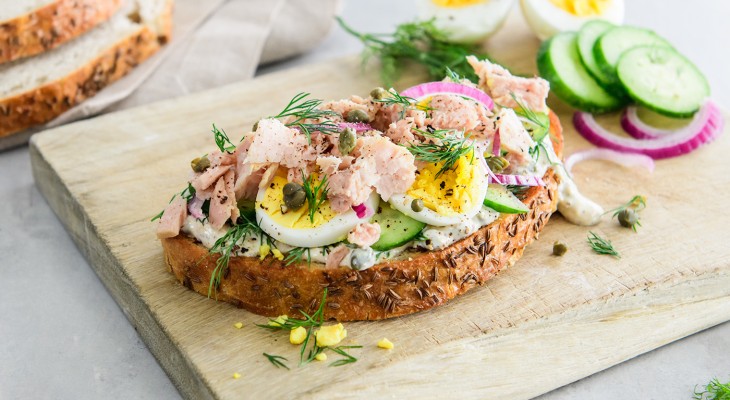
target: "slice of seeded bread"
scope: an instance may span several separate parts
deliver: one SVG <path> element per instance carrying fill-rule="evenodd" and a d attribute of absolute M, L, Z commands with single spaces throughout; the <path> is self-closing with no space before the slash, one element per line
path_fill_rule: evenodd
<path fill-rule="evenodd" d="M 0 64 L 35 55 L 54 48 L 88 31 L 111 17 L 121 6 L 123 0 L 5 0 L 0 8 Z"/>
<path fill-rule="evenodd" d="M 131 69 L 152 55 L 169 40 L 172 16 L 172 0 L 127 0 L 122 9 L 108 21 L 70 42 L 37 56 L 0 65 L 0 138 L 49 121 L 128 73 Z"/>

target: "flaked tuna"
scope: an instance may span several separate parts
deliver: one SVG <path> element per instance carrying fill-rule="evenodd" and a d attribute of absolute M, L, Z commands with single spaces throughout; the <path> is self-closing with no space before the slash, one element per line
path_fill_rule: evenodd
<path fill-rule="evenodd" d="M 156 233 L 159 239 L 174 237 L 178 235 L 183 224 L 187 216 L 187 201 L 178 194 L 165 209 L 158 225 Z"/>
<path fill-rule="evenodd" d="M 379 240 L 381 232 L 381 226 L 377 223 L 369 223 L 365 222 L 359 224 L 351 231 L 348 234 L 347 240 L 351 243 L 363 247 L 368 247 L 373 245 Z"/>
<path fill-rule="evenodd" d="M 493 101 L 502 106 L 514 108 L 519 106 L 512 96 L 514 95 L 520 102 L 534 111 L 541 112 L 547 112 L 546 100 L 549 92 L 549 83 L 540 77 L 530 78 L 516 77 L 502 67 L 487 60 L 478 60 L 475 56 L 470 56 L 466 58 L 479 77 L 479 87 L 492 97 Z"/>

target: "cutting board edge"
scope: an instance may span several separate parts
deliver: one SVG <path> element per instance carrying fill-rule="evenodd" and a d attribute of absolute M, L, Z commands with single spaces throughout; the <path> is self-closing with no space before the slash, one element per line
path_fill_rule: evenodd
<path fill-rule="evenodd" d="M 138 289 L 125 273 L 124 269 L 115 257 L 106 257 L 103 251 L 93 250 L 93 248 L 109 248 L 98 236 L 83 233 L 95 229 L 60 177 L 52 167 L 36 143 L 36 136 L 32 136 L 29 145 L 32 173 L 39 191 L 62 223 L 74 243 L 122 311 L 183 397 L 190 399 L 216 399 L 211 388 L 201 378 L 202 374 L 187 358 L 180 347 L 175 345 L 172 338 L 168 335 L 142 297 Z M 63 190 L 54 191 L 54 182 L 56 187 Z M 125 286 L 114 283 L 125 282 Z M 101 268 L 108 263 L 109 268 Z"/>

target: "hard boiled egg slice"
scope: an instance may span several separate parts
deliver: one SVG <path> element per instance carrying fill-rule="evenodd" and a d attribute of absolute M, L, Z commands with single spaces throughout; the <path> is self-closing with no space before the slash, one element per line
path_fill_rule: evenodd
<path fill-rule="evenodd" d="M 419 169 L 414 183 L 405 194 L 394 195 L 388 200 L 392 207 L 415 219 L 434 226 L 446 226 L 460 223 L 464 218 L 470 218 L 477 214 L 481 208 L 487 192 L 488 184 L 486 172 L 481 166 L 477 158 L 470 153 L 458 159 L 454 166 L 437 177 L 443 163 L 435 163 L 426 164 Z M 421 211 L 413 211 L 412 202 L 417 199 L 423 200 L 424 206 Z"/>
<path fill-rule="evenodd" d="M 331 209 L 329 201 L 324 201 L 314 214 L 314 221 L 310 221 L 309 208 L 307 202 L 299 210 L 287 210 L 282 213 L 283 199 L 283 187 L 288 182 L 285 176 L 281 174 L 277 174 L 268 186 L 259 190 L 256 200 L 256 218 L 262 230 L 276 240 L 292 246 L 303 247 L 320 247 L 344 240 L 349 232 L 358 224 L 368 220 L 359 218 L 353 210 L 349 210 L 343 213 L 336 213 Z M 369 210 L 375 210 L 379 203 L 379 196 L 375 192 L 369 196 L 365 204 Z"/>
<path fill-rule="evenodd" d="M 547 39 L 557 33 L 565 31 L 578 31 L 585 22 L 595 19 L 601 19 L 616 24 L 622 24 L 624 17 L 624 0 L 520 0 L 521 7 L 524 15 L 533 32 L 542 40 Z"/>
<path fill-rule="evenodd" d="M 465 43 L 474 43 L 484 40 L 501 26 L 513 5 L 514 0 L 420 0 L 418 4 L 419 14 L 419 19 L 426 20 L 434 20 L 435 26 L 446 33 L 450 41 Z"/>

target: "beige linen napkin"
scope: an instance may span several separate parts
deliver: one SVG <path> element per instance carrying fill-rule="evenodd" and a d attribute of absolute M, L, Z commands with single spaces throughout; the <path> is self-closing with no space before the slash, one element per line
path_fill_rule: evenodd
<path fill-rule="evenodd" d="M 332 28 L 335 14 L 340 11 L 340 0 L 175 0 L 173 37 L 170 43 L 157 54 L 137 67 L 131 73 L 42 127 L 9 137 L 12 141 L 0 141 L 0 149 L 27 142 L 31 133 L 105 112 L 114 111 L 200 91 L 253 77 L 259 64 L 276 61 L 305 52 L 320 42 Z"/>

